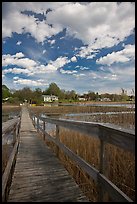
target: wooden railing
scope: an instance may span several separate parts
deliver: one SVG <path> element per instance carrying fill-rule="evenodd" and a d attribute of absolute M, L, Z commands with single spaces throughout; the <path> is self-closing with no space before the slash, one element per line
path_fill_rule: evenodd
<path fill-rule="evenodd" d="M 31 113 L 30 114 L 34 124 L 38 131 L 42 131 L 43 135 L 43 139 L 45 139 L 45 137 L 50 141 L 54 142 L 57 146 L 57 156 L 59 148 L 63 150 L 65 154 L 66 154 L 74 161 L 78 164 L 81 169 L 82 169 L 90 176 L 96 181 L 99 187 L 99 196 L 98 201 L 102 202 L 104 199 L 104 190 L 108 193 L 111 198 L 112 201 L 117 202 L 133 202 L 132 200 L 104 175 L 105 159 L 105 154 L 104 149 L 106 143 L 112 144 L 130 152 L 135 153 L 135 131 L 124 129 L 114 125 L 100 123 L 88 122 L 75 121 L 63 119 L 57 119 L 45 117 L 39 117 Z M 94 167 L 88 163 L 72 151 L 62 143 L 60 142 L 59 138 L 60 126 L 73 130 L 75 130 L 81 133 L 85 133 L 92 137 L 97 137 L 100 141 L 100 166 L 98 171 L 95 167 Z M 46 123 L 56 124 L 56 137 L 53 137 L 49 135 L 46 131 Z M 40 119 L 43 123 L 43 127 L 40 126 Z"/>
<path fill-rule="evenodd" d="M 7 135 L 10 133 L 13 135 L 12 143 L 13 147 L 12 151 L 7 162 L 7 163 L 6 167 L 2 176 L 2 202 L 5 202 L 7 199 L 9 188 L 11 181 L 12 176 L 15 163 L 16 159 L 17 149 L 18 151 L 19 139 L 19 135 L 20 123 L 21 121 L 19 116 L 18 118 L 10 120 L 9 120 L 6 122 L 2 123 L 2 142 L 4 139 L 4 144 L 7 144 L 9 139 Z"/>

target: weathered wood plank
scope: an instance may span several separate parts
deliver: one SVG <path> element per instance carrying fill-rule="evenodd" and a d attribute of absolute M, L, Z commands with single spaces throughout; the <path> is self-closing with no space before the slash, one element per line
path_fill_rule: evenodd
<path fill-rule="evenodd" d="M 99 200 L 103 200 L 103 191 L 108 189 L 109 189 L 108 193 L 109 192 L 115 202 L 118 199 L 125 201 L 133 201 L 127 196 L 110 181 L 104 176 L 104 182 L 100 182 L 100 173 L 104 173 L 103 170 L 104 166 L 103 165 L 105 161 L 104 160 L 104 142 L 108 143 L 113 144 L 122 148 L 130 151 L 134 153 L 135 151 L 135 132 L 133 131 L 121 128 L 115 125 L 95 123 L 90 123 L 91 126 L 89 128 L 89 123 L 85 122 L 74 121 L 66 120 L 60 120 L 48 118 L 44 118 L 44 120 L 41 116 L 41 120 L 42 120 L 56 124 L 61 126 L 66 127 L 69 129 L 73 129 L 87 133 L 83 127 L 84 123 L 88 130 L 91 128 L 91 131 L 93 128 L 93 131 L 94 135 L 92 135 L 92 131 L 88 133 L 89 135 L 93 136 L 98 136 L 101 142 L 100 161 L 100 172 L 92 166 L 87 163 L 81 158 L 73 152 L 58 140 L 55 138 L 51 136 L 40 127 L 39 126 L 39 130 L 40 130 L 44 133 L 48 140 L 53 142 L 61 149 L 73 160 L 89 175 L 99 184 L 100 192 Z M 68 122 L 68 127 L 66 126 L 67 124 Z M 105 185 L 106 189 L 104 187 L 104 183 Z M 103 181 L 103 176 L 102 179 Z"/>
<path fill-rule="evenodd" d="M 88 201 L 75 182 L 53 152 L 48 148 L 38 136 L 37 132 L 32 124 L 32 122 L 29 116 L 28 111 L 24 109 L 22 112 L 21 126 L 20 133 L 20 141 L 16 163 L 11 189 L 9 195 L 8 202 L 18 202 L 22 201 L 26 202 L 39 201 L 52 202 L 56 201 L 57 202 L 64 202 L 68 200 L 75 201 Z"/>

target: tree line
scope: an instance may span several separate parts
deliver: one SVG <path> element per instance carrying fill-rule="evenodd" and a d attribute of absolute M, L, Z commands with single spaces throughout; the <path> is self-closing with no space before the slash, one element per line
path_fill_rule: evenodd
<path fill-rule="evenodd" d="M 32 90 L 28 87 L 24 87 L 23 89 L 17 90 L 10 90 L 6 85 L 2 85 L 2 101 L 14 104 L 23 103 L 26 101 L 26 102 L 31 103 L 42 104 L 43 102 L 43 95 L 54 95 L 58 97 L 60 102 L 66 101 L 69 102 L 79 101 L 81 99 L 80 98 L 87 101 L 96 101 L 101 100 L 105 98 L 109 99 L 111 101 L 123 101 L 134 100 L 134 90 L 132 90 L 132 93 L 129 97 L 127 94 L 126 90 L 122 88 L 121 90 L 121 94 L 112 94 L 106 93 L 102 94 L 98 94 L 98 92 L 88 91 L 88 93 L 85 93 L 81 95 L 77 94 L 75 90 L 67 91 L 63 90 L 58 87 L 56 83 L 51 83 L 48 88 L 43 91 L 40 88 L 36 88 L 35 90 Z"/>

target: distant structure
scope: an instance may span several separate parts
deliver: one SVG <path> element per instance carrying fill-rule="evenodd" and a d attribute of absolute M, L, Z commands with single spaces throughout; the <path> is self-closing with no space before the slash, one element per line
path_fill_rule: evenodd
<path fill-rule="evenodd" d="M 42 95 L 44 102 L 49 102 L 58 101 L 58 97 L 54 95 Z"/>

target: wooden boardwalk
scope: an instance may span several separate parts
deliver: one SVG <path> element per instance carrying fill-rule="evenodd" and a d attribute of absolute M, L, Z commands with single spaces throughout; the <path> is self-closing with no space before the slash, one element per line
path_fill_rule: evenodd
<path fill-rule="evenodd" d="M 24 106 L 22 112 L 21 124 L 20 135 L 20 142 L 17 157 L 14 173 L 8 199 L 8 202 L 21 202 L 19 201 L 26 202 L 88 202 L 87 198 L 83 194 L 78 186 L 58 159 L 52 151 L 40 138 L 30 119 L 28 111 Z"/>

